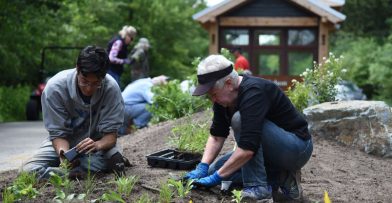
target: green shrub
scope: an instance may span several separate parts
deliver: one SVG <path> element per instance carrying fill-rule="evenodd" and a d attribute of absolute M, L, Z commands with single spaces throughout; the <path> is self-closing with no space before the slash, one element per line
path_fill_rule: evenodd
<path fill-rule="evenodd" d="M 188 115 L 207 109 L 211 105 L 209 100 L 204 97 L 193 97 L 189 91 L 182 91 L 178 80 L 171 80 L 166 85 L 154 86 L 151 91 L 154 93 L 153 104 L 147 108 L 152 114 L 152 123 L 158 123 L 164 121 L 182 117 Z"/>
<path fill-rule="evenodd" d="M 337 92 L 335 88 L 336 84 L 342 79 L 341 76 L 348 71 L 342 68 L 342 56 L 338 58 L 334 56 L 331 52 L 328 59 L 323 57 L 323 61 L 319 64 L 315 63 L 313 69 L 307 69 L 299 76 L 303 77 L 303 82 L 293 80 L 293 86 L 288 89 L 287 94 L 290 99 L 293 103 L 296 108 L 301 112 L 307 107 L 313 105 L 325 102 L 334 101 Z"/>
<path fill-rule="evenodd" d="M 1 86 L 0 89 L 0 122 L 25 120 L 25 109 L 28 99 L 29 101 L 29 96 L 31 93 L 31 88 L 28 86 L 18 85 L 15 87 L 9 87 Z"/>
<path fill-rule="evenodd" d="M 387 38 L 381 40 L 374 37 L 356 37 L 346 33 L 342 33 L 337 35 L 333 49 L 337 53 L 344 56 L 343 62 L 343 66 L 347 68 L 348 71 L 346 75 L 348 79 L 356 83 L 359 87 L 363 89 L 363 92 L 367 95 L 368 99 L 377 100 L 383 100 L 392 105 L 392 85 L 389 81 L 392 75 L 392 57 L 390 57 L 392 52 L 392 34 Z"/>
<path fill-rule="evenodd" d="M 392 77 L 392 34 L 391 36 L 391 42 L 385 44 L 376 51 L 375 56 L 376 60 L 372 63 L 369 64 L 369 80 L 375 89 L 375 93 L 374 99 L 383 100 L 392 105 L 392 83 L 389 81 Z"/>

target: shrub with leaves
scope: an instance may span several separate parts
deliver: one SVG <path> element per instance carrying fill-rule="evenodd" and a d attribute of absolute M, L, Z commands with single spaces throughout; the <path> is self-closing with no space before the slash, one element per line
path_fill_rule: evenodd
<path fill-rule="evenodd" d="M 166 85 L 154 86 L 152 89 L 153 94 L 154 92 L 153 103 L 148 109 L 152 114 L 152 123 L 158 123 L 164 121 L 182 117 L 188 115 L 207 109 L 210 105 L 209 100 L 203 97 L 195 97 L 191 95 L 189 91 L 183 91 L 180 86 L 180 82 L 177 80 L 171 80 Z"/>
<path fill-rule="evenodd" d="M 16 121 L 25 120 L 25 108 L 28 101 L 31 93 L 31 88 L 28 86 L 18 85 L 14 87 L 10 87 L 0 86 L 0 122 L 9 121 Z"/>
<path fill-rule="evenodd" d="M 197 153 L 202 153 L 204 149 L 207 140 L 209 136 L 209 129 L 208 122 L 200 123 L 194 122 L 191 118 L 187 118 L 189 121 L 177 126 L 172 129 L 172 134 L 169 138 L 169 144 L 177 149 L 177 150 L 186 152 Z"/>
<path fill-rule="evenodd" d="M 325 102 L 334 101 L 337 93 L 335 86 L 342 80 L 341 76 L 348 70 L 342 68 L 342 56 L 337 58 L 331 52 L 328 59 L 323 57 L 323 61 L 319 64 L 315 63 L 313 69 L 307 69 L 299 76 L 303 77 L 303 82 L 293 80 L 293 86 L 288 89 L 287 94 L 290 99 L 298 110 L 302 112 L 304 108 L 313 105 Z"/>

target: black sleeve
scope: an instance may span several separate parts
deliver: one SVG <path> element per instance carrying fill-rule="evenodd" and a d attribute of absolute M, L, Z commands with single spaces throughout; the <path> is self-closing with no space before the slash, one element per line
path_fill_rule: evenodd
<path fill-rule="evenodd" d="M 248 89 L 242 93 L 242 97 L 239 102 L 239 109 L 241 117 L 241 133 L 238 145 L 240 148 L 256 152 L 261 144 L 260 136 L 262 132 L 262 128 L 266 115 L 271 104 L 269 99 L 266 95 L 264 91 L 257 87 L 253 87 Z"/>
<path fill-rule="evenodd" d="M 213 121 L 210 130 L 210 134 L 214 136 L 223 137 L 228 137 L 230 128 L 230 123 L 228 117 L 227 119 L 226 109 L 218 104 L 215 103 L 213 106 L 213 113 L 214 111 Z"/>

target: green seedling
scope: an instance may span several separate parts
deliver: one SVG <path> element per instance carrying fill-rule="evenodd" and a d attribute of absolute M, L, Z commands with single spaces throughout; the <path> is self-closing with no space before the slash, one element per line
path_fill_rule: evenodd
<path fill-rule="evenodd" d="M 87 177 L 84 184 L 84 189 L 86 196 L 86 198 L 90 197 L 95 188 L 97 183 L 95 181 L 95 174 L 92 174 L 91 169 L 91 155 L 89 155 L 88 162 L 88 164 Z"/>
<path fill-rule="evenodd" d="M 16 198 L 14 194 L 13 194 L 11 189 L 6 187 L 7 188 L 4 188 L 2 195 L 2 201 L 5 203 L 12 203 L 16 201 Z"/>
<path fill-rule="evenodd" d="M 147 193 L 145 193 L 135 202 L 140 203 L 152 203 L 152 201 Z"/>
<path fill-rule="evenodd" d="M 233 190 L 232 193 L 233 194 L 232 197 L 233 197 L 232 201 L 236 203 L 240 203 L 241 202 L 243 197 L 242 196 L 242 190 Z"/>
<path fill-rule="evenodd" d="M 77 202 L 82 202 L 85 198 L 86 195 L 84 194 L 80 194 L 76 196 L 77 195 L 73 193 L 68 195 L 65 195 L 65 193 L 61 193 L 57 194 L 56 192 L 56 197 L 54 198 L 54 202 L 59 203 L 69 203 L 74 201 Z"/>
<path fill-rule="evenodd" d="M 34 199 L 39 193 L 39 192 L 35 187 L 37 184 L 37 178 L 35 173 L 21 172 L 18 177 L 14 180 L 13 185 L 7 188 L 14 196 L 15 200 L 20 200 L 23 198 Z"/>
<path fill-rule="evenodd" d="M 209 135 L 209 129 L 206 122 L 202 123 L 196 123 L 188 118 L 190 121 L 183 124 L 177 126 L 172 129 L 172 136 L 169 137 L 169 144 L 176 148 L 176 149 L 180 151 L 184 151 L 194 153 L 202 153 Z"/>
<path fill-rule="evenodd" d="M 128 197 L 132 191 L 134 186 L 138 180 L 139 178 L 136 176 L 130 176 L 128 177 L 118 177 L 116 181 L 112 182 L 116 185 L 117 191 L 120 195 L 122 195 L 126 197 Z"/>
<path fill-rule="evenodd" d="M 121 194 L 118 193 L 113 191 L 108 191 L 110 192 L 106 192 L 102 195 L 101 200 L 105 202 L 115 202 L 126 203 L 124 199 L 122 198 Z"/>
<path fill-rule="evenodd" d="M 184 185 L 184 182 L 180 180 L 169 179 L 168 182 L 169 186 L 174 187 L 176 190 L 179 197 L 183 198 L 187 197 L 187 196 L 191 190 L 193 186 L 192 185 L 192 184 L 194 180 L 189 179 Z"/>
<path fill-rule="evenodd" d="M 86 194 L 80 194 L 76 196 L 76 194 L 72 193 L 71 192 L 75 185 L 74 182 L 70 181 L 67 177 L 68 176 L 61 176 L 55 173 L 51 172 L 50 171 L 50 176 L 49 183 L 53 185 L 55 187 L 56 195 L 53 200 L 56 202 L 70 202 L 73 200 L 82 200 L 85 198 Z"/>
<path fill-rule="evenodd" d="M 161 203 L 170 203 L 172 200 L 174 194 L 172 189 L 171 189 L 167 183 L 162 183 L 160 188 L 159 201 Z"/>

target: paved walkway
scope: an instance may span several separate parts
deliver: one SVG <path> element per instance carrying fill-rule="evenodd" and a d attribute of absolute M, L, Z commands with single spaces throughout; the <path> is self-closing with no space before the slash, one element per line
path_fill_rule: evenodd
<path fill-rule="evenodd" d="M 41 144 L 42 141 L 46 138 L 48 134 L 46 130 L 42 121 L 35 121 L 33 122 L 20 122 L 0 123 L 0 172 L 3 171 L 13 169 L 17 169 L 30 157 L 31 157 Z"/>

